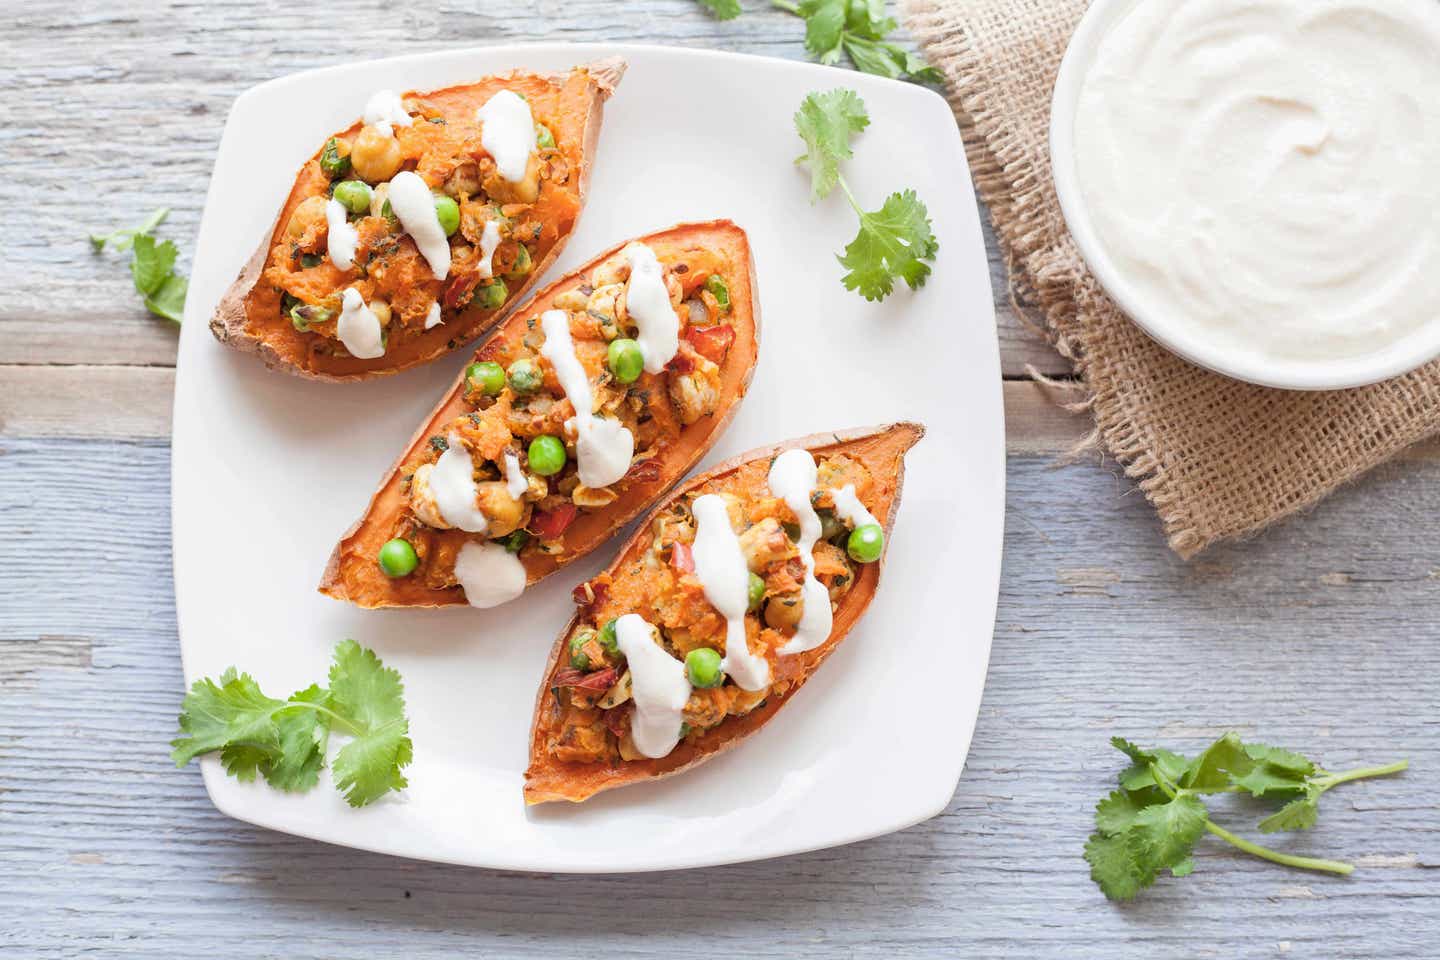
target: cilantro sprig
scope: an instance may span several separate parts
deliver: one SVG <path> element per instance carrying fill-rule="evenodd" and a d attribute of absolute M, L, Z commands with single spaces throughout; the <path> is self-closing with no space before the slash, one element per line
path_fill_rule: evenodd
<path fill-rule="evenodd" d="M 100 253 L 108 246 L 117 252 L 132 251 L 130 268 L 134 285 L 149 311 L 178 325 L 182 322 L 184 305 L 188 289 L 188 280 L 173 270 L 179 252 L 172 241 L 157 242 L 152 233 L 168 216 L 169 208 L 159 208 L 153 212 L 138 226 L 105 234 L 91 234 L 89 238 L 95 253 Z"/>
<path fill-rule="evenodd" d="M 1112 738 L 1111 743 L 1132 761 L 1119 777 L 1119 788 L 1098 802 L 1095 813 L 1096 829 L 1085 846 L 1085 856 L 1091 867 L 1091 876 L 1108 898 L 1129 901 L 1167 869 L 1175 877 L 1184 877 L 1195 869 L 1191 854 L 1196 842 L 1207 832 L 1247 853 L 1285 866 L 1348 875 L 1355 869 L 1349 863 L 1287 854 L 1249 841 L 1212 821 L 1201 795 L 1242 792 L 1258 798 L 1285 800 L 1283 806 L 1259 822 L 1261 832 L 1310 829 L 1317 822 L 1319 797 L 1337 785 L 1354 780 L 1397 773 L 1408 768 L 1408 761 L 1331 773 L 1300 754 L 1265 745 L 1244 743 L 1237 733 L 1227 733 L 1193 759 L 1160 748 L 1145 750 L 1122 738 Z"/>
<path fill-rule="evenodd" d="M 803 18 L 806 23 L 805 45 L 825 65 L 835 64 L 843 52 L 855 67 L 863 72 L 898 79 L 909 79 L 927 83 L 940 82 L 941 74 L 921 58 L 885 37 L 898 27 L 896 21 L 885 14 L 885 0 L 772 0 L 773 6 Z"/>
<path fill-rule="evenodd" d="M 871 122 L 862 99 L 852 90 L 842 88 L 826 92 L 813 92 L 806 97 L 794 118 L 796 129 L 808 150 L 797 162 L 807 165 L 811 174 L 811 202 L 825 198 L 838 184 L 859 219 L 859 232 L 837 259 L 848 271 L 842 279 L 844 286 L 872 301 L 882 300 L 893 291 L 895 278 L 903 279 L 913 291 L 924 285 L 939 246 L 932 230 L 927 208 L 912 189 L 889 194 L 879 210 L 868 212 L 860 206 L 839 168 L 842 161 L 852 156 L 850 137 L 864 130 Z"/>
<path fill-rule="evenodd" d="M 252 677 L 231 667 L 217 681 L 207 678 L 197 681 L 184 699 L 178 721 L 182 735 L 172 741 L 172 758 L 179 768 L 198 756 L 218 751 L 226 772 L 247 783 L 262 776 L 273 788 L 299 793 L 314 787 L 325 764 L 331 731 L 351 736 L 330 762 L 333 782 L 352 806 L 363 806 L 408 784 L 402 771 L 413 758 L 401 678 L 395 670 L 385 667 L 378 656 L 349 639 L 336 646 L 326 689 L 313 684 L 282 701 L 266 696 Z"/>
<path fill-rule="evenodd" d="M 729 20 L 739 16 L 742 10 L 739 0 L 698 0 L 719 20 Z"/>

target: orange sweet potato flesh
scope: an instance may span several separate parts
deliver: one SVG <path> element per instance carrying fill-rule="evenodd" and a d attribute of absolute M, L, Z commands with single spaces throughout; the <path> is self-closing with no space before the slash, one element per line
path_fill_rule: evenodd
<path fill-rule="evenodd" d="M 429 92 L 407 92 L 402 96 L 423 101 L 427 114 L 447 118 L 447 125 L 419 122 L 402 132 L 409 151 L 424 151 L 430 141 L 473 121 L 476 110 L 503 88 L 526 96 L 536 120 L 550 127 L 571 173 L 563 184 L 543 180 L 538 200 L 526 215 L 543 222 L 532 268 L 522 284 L 512 284 L 506 301 L 496 309 L 482 309 L 476 302 L 432 330 L 408 331 L 379 358 L 361 359 L 335 350 L 336 342 L 313 332 L 298 332 L 281 309 L 281 292 L 262 276 L 274 253 L 286 246 L 285 227 L 296 208 L 309 197 L 325 195 L 330 182 L 318 162 L 328 137 L 321 138 L 315 155 L 303 165 L 272 229 L 220 302 L 210 324 L 213 334 L 224 344 L 259 355 L 268 367 L 308 378 L 332 381 L 360 380 L 391 374 L 429 361 L 469 343 L 495 326 L 511 304 L 518 303 L 558 256 L 573 231 L 583 204 L 602 119 L 603 105 L 624 72 L 624 60 L 612 57 L 562 74 L 514 73 Z M 307 270 L 304 282 L 324 288 L 299 292 L 322 296 L 356 282 L 355 271 L 341 271 L 327 260 L 321 267 Z M 403 264 L 417 269 L 425 266 L 408 235 L 401 240 Z M 353 138 L 363 125 L 358 121 L 331 136 Z M 424 269 L 414 270 L 421 284 L 439 285 Z M 426 176 L 428 162 L 421 152 L 418 172 Z M 425 302 L 436 298 L 426 289 Z"/>
<path fill-rule="evenodd" d="M 650 247 L 662 262 L 685 261 L 704 264 L 730 278 L 731 310 L 726 320 L 735 333 L 720 369 L 720 397 L 715 413 L 681 429 L 678 440 L 666 447 L 643 478 L 627 477 L 615 485 L 619 498 L 608 506 L 581 512 L 560 539 L 565 551 L 557 557 L 528 551 L 521 555 L 531 585 L 599 546 L 687 474 L 718 440 L 747 391 L 758 355 L 760 320 L 753 260 L 746 232 L 727 219 L 678 225 L 634 239 Z M 326 595 L 365 607 L 436 607 L 467 603 L 460 586 L 433 590 L 419 577 L 388 578 L 379 568 L 376 557 L 407 510 L 402 466 L 413 461 L 442 426 L 468 411 L 463 369 L 451 389 L 426 419 L 382 481 L 361 519 L 343 536 L 333 552 L 318 589 Z M 622 262 L 625 240 L 539 292 L 531 301 L 517 309 L 475 354 L 476 360 L 494 360 L 505 366 L 518 351 L 532 319 L 551 308 L 559 295 L 583 286 L 597 266 Z M 468 536 L 458 531 L 445 531 L 441 536 L 461 538 Z"/>
<path fill-rule="evenodd" d="M 814 435 L 743 453 L 692 479 L 658 503 L 608 569 L 589 582 L 590 592 L 598 598 L 583 607 L 557 638 L 540 685 L 531 732 L 530 761 L 525 775 L 524 794 L 527 804 L 564 800 L 577 803 L 605 790 L 674 775 L 707 760 L 737 744 L 767 723 L 831 654 L 865 612 L 879 585 L 885 555 L 876 562 L 858 566 L 854 585 L 840 599 L 829 638 L 820 646 L 784 659 L 788 686 L 783 692 L 770 692 L 762 705 L 741 716 L 731 716 L 700 734 L 684 737 L 666 758 L 563 763 L 546 753 L 546 739 L 561 710 L 554 681 L 568 658 L 568 639 L 582 624 L 601 623 L 628 613 L 645 589 L 636 583 L 638 560 L 651 546 L 654 536 L 650 521 L 680 499 L 707 493 L 727 493 L 744 498 L 762 493 L 771 460 L 781 452 L 798 447 L 810 450 L 819 462 L 827 455 L 840 453 L 865 465 L 874 482 L 866 504 L 885 529 L 887 549 L 902 490 L 905 454 L 925 433 L 920 423 L 902 422 L 886 426 Z"/>

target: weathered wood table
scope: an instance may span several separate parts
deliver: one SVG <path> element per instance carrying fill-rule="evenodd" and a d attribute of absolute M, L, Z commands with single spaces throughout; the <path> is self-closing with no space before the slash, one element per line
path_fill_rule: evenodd
<path fill-rule="evenodd" d="M 1434 678 L 1440 665 L 1440 447 L 1422 447 L 1283 527 L 1185 565 L 1167 551 L 1151 511 L 1114 465 L 1092 454 L 1060 467 L 1055 458 L 1086 433 L 1085 419 L 1058 411 L 1025 376 L 1025 364 L 1064 377 L 1065 364 L 1023 331 L 994 263 L 1011 451 L 1005 564 L 989 681 L 965 776 L 946 814 L 898 835 L 790 859 L 700 871 L 612 878 L 514 875 L 430 865 L 334 848 L 240 825 L 212 809 L 196 769 L 174 770 L 166 755 L 182 690 L 170 576 L 168 427 L 175 331 L 139 307 L 122 259 L 90 253 L 86 229 L 131 224 L 162 203 L 175 209 L 162 233 L 190 246 L 226 110 L 243 88 L 275 76 L 324 64 L 453 46 L 533 40 L 639 40 L 803 58 L 802 23 L 755 0 L 740 20 L 719 24 L 690 0 L 475 0 L 437 5 L 329 4 L 323 15 L 296 4 L 4 1 L 6 40 L 0 60 L 0 202 L 7 216 L 0 267 L 0 911 L 0 953 L 7 957 L 139 955 L 144 957 L 757 956 L 1130 956 L 1147 948 L 1179 957 L 1440 955 L 1440 755 Z M 1226 727 L 1314 752 L 1331 768 L 1409 756 L 1408 775 L 1331 792 L 1316 832 L 1276 840 L 1292 850 L 1353 860 L 1362 868 L 1346 880 L 1282 869 L 1203 840 L 1192 878 L 1162 881 L 1136 904 L 1117 908 L 1099 896 L 1080 857 L 1095 803 L 1119 768 L 1107 741 L 1114 733 L 1192 750 Z M 1249 828 L 1258 810 L 1219 804 Z"/>

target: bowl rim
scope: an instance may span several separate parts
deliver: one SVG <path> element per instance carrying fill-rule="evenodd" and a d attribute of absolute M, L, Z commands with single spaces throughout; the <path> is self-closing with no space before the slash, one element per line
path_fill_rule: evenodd
<path fill-rule="evenodd" d="M 1214 372 L 1260 386 L 1303 391 L 1339 390 L 1365 386 L 1405 374 L 1440 356 L 1440 323 L 1430 324 L 1374 353 L 1341 359 L 1281 361 L 1242 355 L 1204 334 L 1146 312 L 1135 289 L 1116 266 L 1095 229 L 1080 185 L 1075 162 L 1073 127 L 1080 92 L 1099 45 L 1113 23 L 1144 0 L 1093 0 L 1074 31 L 1063 55 L 1052 93 L 1048 143 L 1052 178 L 1064 221 L 1084 262 L 1106 293 L 1136 326 L 1170 352 Z"/>

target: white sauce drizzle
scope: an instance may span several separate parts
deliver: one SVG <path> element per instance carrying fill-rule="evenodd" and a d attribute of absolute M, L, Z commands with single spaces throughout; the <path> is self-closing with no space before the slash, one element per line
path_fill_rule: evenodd
<path fill-rule="evenodd" d="M 408 127 L 413 125 L 413 118 L 405 111 L 402 100 L 393 90 L 383 89 L 371 96 L 364 109 L 363 119 L 366 124 L 374 127 L 386 136 L 393 136 L 392 125 L 404 126 Z"/>
<path fill-rule="evenodd" d="M 582 484 L 593 489 L 605 487 L 621 479 L 629 469 L 634 450 L 634 436 L 620 421 L 596 417 L 593 413 L 593 396 L 589 379 L 575 352 L 570 333 L 568 313 L 561 310 L 550 310 L 542 314 L 541 320 L 546 339 L 540 351 L 554 368 L 563 390 L 575 409 L 576 449 L 579 479 Z"/>
<path fill-rule="evenodd" d="M 745 624 L 748 605 L 749 571 L 738 539 L 731 525 L 726 501 L 718 495 L 708 494 L 694 501 L 692 509 L 697 525 L 692 551 L 696 575 L 703 587 L 706 598 L 727 620 L 726 653 L 721 667 L 743 690 L 754 691 L 767 687 L 772 677 L 767 661 L 749 651 Z"/>
<path fill-rule="evenodd" d="M 342 312 L 337 324 L 337 336 L 350 354 L 358 359 L 371 359 L 383 356 L 385 352 L 382 328 L 377 316 L 365 303 L 359 291 L 347 287 L 342 296 Z"/>
<path fill-rule="evenodd" d="M 477 264 L 477 275 L 483 279 L 493 278 L 493 255 L 499 244 L 501 239 L 498 223 L 494 220 L 487 220 L 484 226 L 480 243 L 481 255 Z"/>
<path fill-rule="evenodd" d="M 536 147 L 536 128 L 528 102 L 510 90 L 500 90 L 477 110 L 476 117 L 482 124 L 481 141 L 483 147 L 492 157 L 501 176 L 510 183 L 519 182 L 524 178 L 530 154 Z"/>
<path fill-rule="evenodd" d="M 411 171 L 404 171 L 395 175 L 389 183 L 389 199 L 392 209 L 430 267 L 436 279 L 446 279 L 451 265 L 451 251 L 448 239 L 439 221 L 434 198 L 428 185 L 419 175 Z"/>
<path fill-rule="evenodd" d="M 465 592 L 467 601 L 472 607 L 491 608 L 517 598 L 523 593 L 527 583 L 526 571 L 520 559 L 499 544 L 487 541 L 482 543 L 468 542 L 462 545 L 455 562 L 455 577 Z"/>
<path fill-rule="evenodd" d="M 513 499 L 519 500 L 529 487 L 529 482 L 519 465 L 518 457 L 513 453 L 507 451 L 504 455 L 504 459 L 507 490 Z"/>
<path fill-rule="evenodd" d="M 443 323 L 441 312 L 440 302 L 436 301 L 430 305 L 424 324 L 424 329 L 428 330 Z"/>
<path fill-rule="evenodd" d="M 429 476 L 429 485 L 441 517 L 453 527 L 469 532 L 482 534 L 488 531 L 488 520 L 478 506 L 476 485 L 473 478 L 474 466 L 470 453 L 463 445 L 458 434 L 452 433 L 447 437 L 448 447 L 435 464 Z"/>
<path fill-rule="evenodd" d="M 777 651 L 786 656 L 815 648 L 827 640 L 832 628 L 833 618 L 828 589 L 814 577 L 813 548 L 821 533 L 821 521 L 809 501 L 817 483 L 817 465 L 809 451 L 802 449 L 790 449 L 779 455 L 773 463 L 768 476 L 768 484 L 772 492 L 781 497 L 800 520 L 801 534 L 797 545 L 806 570 L 802 591 L 803 613 L 794 636 Z"/>
<path fill-rule="evenodd" d="M 637 614 L 626 614 L 616 621 L 616 636 L 619 650 L 625 655 L 632 679 L 632 695 L 635 705 L 631 726 L 631 735 L 637 751 L 654 760 L 668 755 L 679 741 L 682 724 L 682 711 L 692 692 L 683 663 L 666 652 L 653 638 L 653 627 Z"/>
<path fill-rule="evenodd" d="M 672 306 L 664 280 L 663 270 L 654 252 L 644 244 L 631 243 L 624 250 L 631 269 L 626 295 L 626 311 L 638 326 L 638 341 L 644 357 L 644 369 L 651 374 L 659 374 L 675 355 L 679 344 L 679 318 Z"/>
<path fill-rule="evenodd" d="M 340 202 L 332 198 L 327 201 L 326 212 L 328 229 L 327 238 L 327 252 L 335 266 L 342 270 L 352 269 L 359 238 L 357 229 L 348 222 L 346 209 Z"/>
<path fill-rule="evenodd" d="M 836 516 L 854 529 L 867 525 L 879 525 L 879 521 L 865 508 L 856 495 L 853 484 L 848 484 L 841 489 L 831 491 Z"/>

